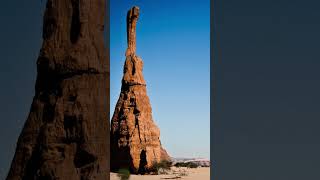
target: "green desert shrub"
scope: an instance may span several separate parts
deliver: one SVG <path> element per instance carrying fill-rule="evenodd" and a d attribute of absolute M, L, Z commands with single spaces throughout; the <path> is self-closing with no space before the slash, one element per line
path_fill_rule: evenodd
<path fill-rule="evenodd" d="M 167 172 L 168 171 L 169 171 L 172 166 L 172 162 L 170 161 L 163 160 L 160 162 L 154 162 L 152 168 L 148 170 L 152 173 L 157 174 L 166 174 Z"/>
<path fill-rule="evenodd" d="M 184 167 L 193 168 L 197 168 L 198 166 L 196 163 L 192 162 L 179 162 L 177 163 L 173 166 L 178 167 Z"/>
<path fill-rule="evenodd" d="M 187 166 L 187 167 L 192 168 L 198 168 L 198 165 L 196 163 L 190 162 L 189 162 Z"/>
<path fill-rule="evenodd" d="M 124 169 L 119 169 L 118 172 L 118 177 L 122 180 L 128 180 L 130 177 L 130 173 L 129 169 L 123 168 Z"/>

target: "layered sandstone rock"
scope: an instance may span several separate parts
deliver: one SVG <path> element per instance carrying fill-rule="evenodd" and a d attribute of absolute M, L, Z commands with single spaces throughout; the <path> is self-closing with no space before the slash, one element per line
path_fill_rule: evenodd
<path fill-rule="evenodd" d="M 113 171 L 115 171 L 121 168 L 129 168 L 132 173 L 145 173 L 153 167 L 154 163 L 158 163 L 162 160 L 170 160 L 170 158 L 165 150 L 161 146 L 159 129 L 155 124 L 152 117 L 152 111 L 149 99 L 147 95 L 146 84 L 142 73 L 143 67 L 143 61 L 135 54 L 136 48 L 136 24 L 139 14 L 139 7 L 134 7 L 129 10 L 127 18 L 127 30 L 128 48 L 126 52 L 126 60 L 124 66 L 124 72 L 120 96 L 115 108 L 115 110 L 111 122 L 111 167 Z"/>
<path fill-rule="evenodd" d="M 105 0 L 48 0 L 44 17 L 43 34 L 43 43 L 37 63 L 37 78 L 34 97 L 30 112 L 17 143 L 16 152 L 8 175 L 7 180 L 95 180 L 108 179 L 109 157 L 109 130 L 108 119 L 109 109 L 108 84 L 109 76 L 107 59 L 104 46 L 104 26 Z"/>

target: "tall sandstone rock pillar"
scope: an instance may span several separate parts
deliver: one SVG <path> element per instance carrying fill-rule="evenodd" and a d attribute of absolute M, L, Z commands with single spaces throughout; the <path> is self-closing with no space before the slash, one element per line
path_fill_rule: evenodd
<path fill-rule="evenodd" d="M 128 47 L 126 53 L 126 58 L 124 66 L 124 72 L 120 96 L 116 105 L 114 113 L 111 122 L 111 170 L 116 171 L 121 168 L 129 168 L 132 173 L 145 173 L 152 168 L 153 164 L 161 161 L 162 160 L 170 160 L 170 158 L 166 152 L 161 146 L 159 129 L 155 124 L 152 117 L 152 111 L 149 99 L 146 90 L 146 83 L 142 74 L 143 66 L 143 61 L 136 54 L 136 25 L 139 14 L 139 7 L 134 7 L 129 10 L 127 17 L 127 33 Z"/>
<path fill-rule="evenodd" d="M 105 0 L 48 0 L 44 17 L 43 34 L 43 43 L 37 63 L 37 77 L 34 97 L 29 114 L 17 143 L 16 151 L 6 180 L 106 180 L 109 176 L 109 120 L 109 97 L 108 93 L 109 67 L 104 42 Z"/>

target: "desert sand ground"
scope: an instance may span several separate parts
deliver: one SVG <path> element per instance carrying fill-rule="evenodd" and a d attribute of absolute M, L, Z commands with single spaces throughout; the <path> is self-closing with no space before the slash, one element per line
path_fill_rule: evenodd
<path fill-rule="evenodd" d="M 172 168 L 169 174 L 155 175 L 131 175 L 129 179 L 130 180 L 158 180 L 169 179 L 188 180 L 209 180 L 210 178 L 210 168 L 206 167 L 194 168 L 183 168 L 185 167 L 178 168 L 172 167 Z M 120 180 L 120 179 L 117 174 L 118 173 L 111 173 L 110 178 L 112 180 Z"/>

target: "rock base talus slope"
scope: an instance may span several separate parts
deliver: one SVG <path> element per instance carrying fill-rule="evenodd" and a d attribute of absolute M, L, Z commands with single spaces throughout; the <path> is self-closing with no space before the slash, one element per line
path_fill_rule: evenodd
<path fill-rule="evenodd" d="M 109 165 L 109 123 L 108 118 L 109 110 L 108 103 L 109 99 L 107 82 L 109 78 L 108 65 L 104 43 L 105 0 L 48 0 L 44 17 L 43 34 L 43 43 L 37 63 L 37 77 L 35 89 L 35 93 L 29 114 L 18 140 L 16 151 L 6 180 L 103 180 L 108 179 Z"/>
<path fill-rule="evenodd" d="M 166 151 L 162 148 L 160 140 L 160 133 L 159 129 L 154 122 L 152 116 L 152 111 L 150 101 L 147 95 L 146 84 L 142 73 L 143 67 L 143 60 L 135 54 L 136 48 L 135 31 L 136 33 L 136 24 L 139 14 L 139 7 L 132 7 L 128 13 L 127 19 L 128 43 L 128 48 L 126 52 L 126 58 L 124 66 L 124 71 L 120 96 L 116 105 L 114 113 L 111 122 L 111 170 L 116 171 L 121 168 L 129 168 L 132 173 L 146 173 L 153 167 L 154 163 L 158 163 L 162 160 L 170 160 L 170 158 Z"/>

